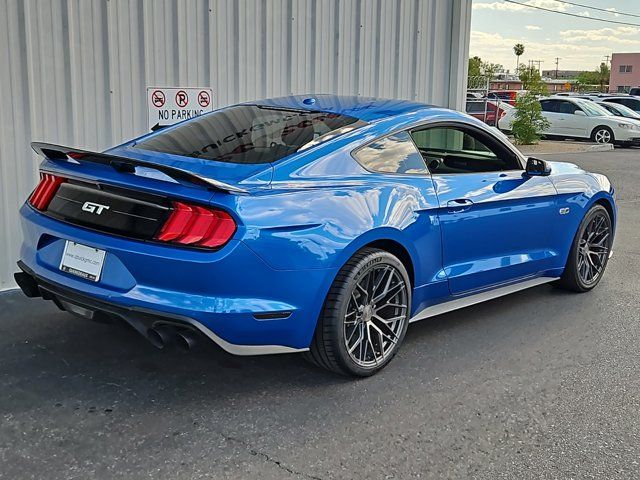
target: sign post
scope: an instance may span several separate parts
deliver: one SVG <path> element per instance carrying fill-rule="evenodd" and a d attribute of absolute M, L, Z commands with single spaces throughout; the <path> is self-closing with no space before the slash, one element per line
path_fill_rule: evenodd
<path fill-rule="evenodd" d="M 148 111 L 148 123 L 149 129 L 153 131 L 163 127 L 213 111 L 213 94 L 211 88 L 194 88 L 147 87 Z"/>

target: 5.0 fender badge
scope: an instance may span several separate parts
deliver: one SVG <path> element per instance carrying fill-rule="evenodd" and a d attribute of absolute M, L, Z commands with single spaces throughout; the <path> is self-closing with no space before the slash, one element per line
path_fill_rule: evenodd
<path fill-rule="evenodd" d="M 559 212 L 561 215 L 565 215 L 569 213 L 570 212 L 570 208 L 568 207 L 564 207 L 559 209 Z"/>

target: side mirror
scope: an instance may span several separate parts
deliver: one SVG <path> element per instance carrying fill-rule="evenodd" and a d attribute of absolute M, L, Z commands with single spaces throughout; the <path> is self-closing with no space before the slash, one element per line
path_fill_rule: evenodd
<path fill-rule="evenodd" d="M 529 176 L 548 176 L 551 172 L 551 168 L 546 161 L 532 157 L 528 157 L 525 172 Z"/>
<path fill-rule="evenodd" d="M 586 113 L 584 111 L 580 110 L 576 110 L 574 113 L 575 115 L 582 116 L 586 116 Z"/>

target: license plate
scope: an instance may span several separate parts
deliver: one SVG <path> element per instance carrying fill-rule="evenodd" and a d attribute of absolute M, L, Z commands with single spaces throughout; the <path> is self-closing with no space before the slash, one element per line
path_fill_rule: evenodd
<path fill-rule="evenodd" d="M 70 241 L 66 241 L 60 265 L 60 270 L 95 282 L 99 281 L 103 265 L 106 252 L 102 250 Z"/>

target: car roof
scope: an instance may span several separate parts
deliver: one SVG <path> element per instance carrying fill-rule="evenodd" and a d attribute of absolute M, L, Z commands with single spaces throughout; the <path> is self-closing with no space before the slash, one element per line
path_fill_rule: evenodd
<path fill-rule="evenodd" d="M 438 108 L 432 105 L 406 100 L 390 99 L 356 96 L 348 96 L 324 94 L 307 94 L 266 99 L 245 103 L 274 107 L 289 108 L 306 110 L 327 111 L 350 116 L 369 122 L 427 109 Z"/>
<path fill-rule="evenodd" d="M 560 100 L 572 102 L 578 102 L 582 100 L 587 100 L 586 98 L 575 96 L 563 96 L 553 95 L 555 96 L 551 96 L 539 98 L 540 101 L 545 100 Z"/>

